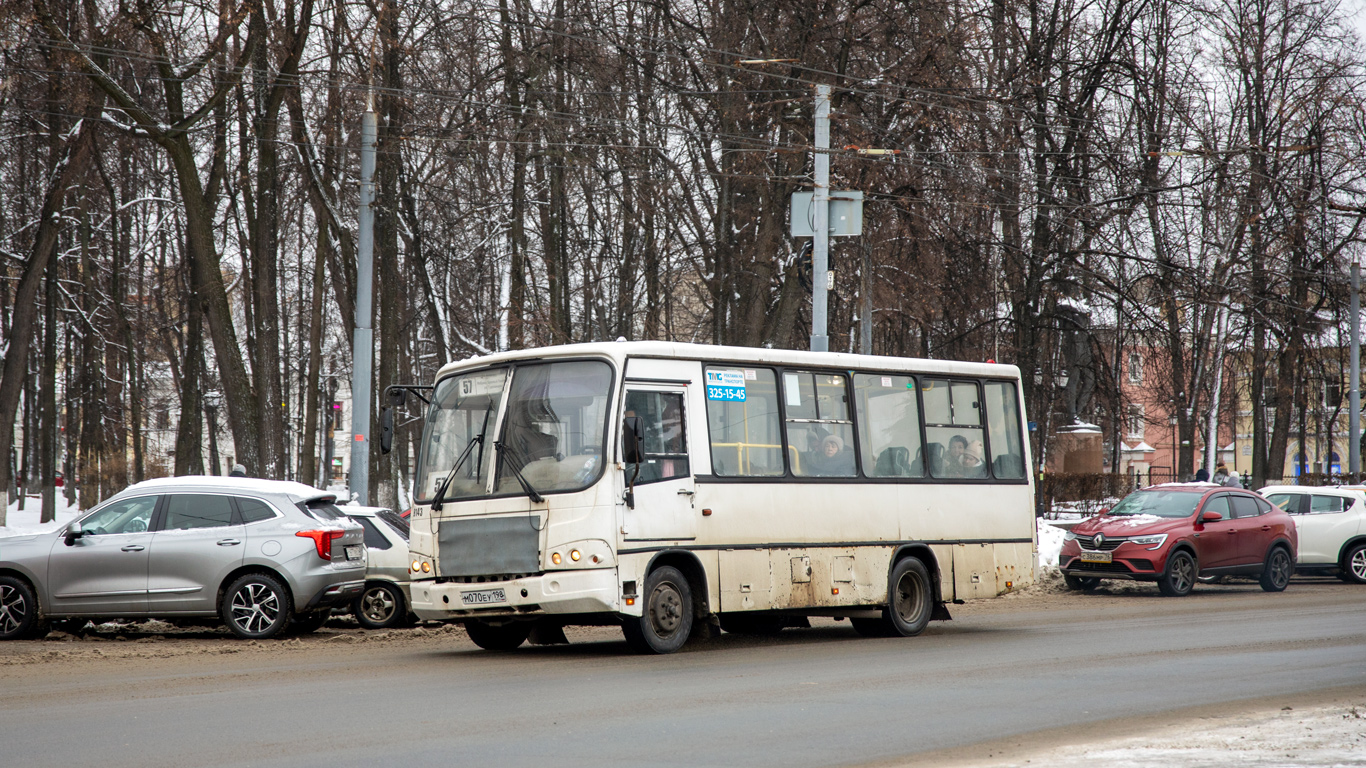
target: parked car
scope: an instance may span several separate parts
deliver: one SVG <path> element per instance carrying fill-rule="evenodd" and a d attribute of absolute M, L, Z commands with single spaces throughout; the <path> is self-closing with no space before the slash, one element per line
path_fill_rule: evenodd
<path fill-rule="evenodd" d="M 1066 533 L 1059 561 L 1068 588 L 1079 590 L 1094 589 L 1102 579 L 1121 579 L 1156 582 L 1164 596 L 1188 595 L 1199 577 L 1226 575 L 1258 576 L 1263 590 L 1275 592 L 1284 590 L 1294 569 L 1297 547 L 1296 525 L 1290 515 L 1253 492 L 1206 483 L 1162 484 L 1132 492 L 1107 512 L 1085 520 Z"/>
<path fill-rule="evenodd" d="M 1290 514 L 1295 521 L 1299 537 L 1297 572 L 1308 574 L 1334 574 L 1351 583 L 1366 583 L 1366 489 L 1358 487 L 1340 487 L 1326 488 L 1276 485 L 1264 488 L 1260 491 L 1270 502 Z"/>
<path fill-rule="evenodd" d="M 351 506 L 347 505 L 339 508 L 364 528 L 364 535 L 369 557 L 364 590 L 353 602 L 350 609 L 360 625 L 368 629 L 380 629 L 406 625 L 410 622 L 409 599 L 409 525 L 407 520 L 387 508 Z"/>
<path fill-rule="evenodd" d="M 351 603 L 363 590 L 367 557 L 362 526 L 338 511 L 333 495 L 293 482 L 199 476 L 156 479 L 130 486 L 64 528 L 53 532 L 0 539 L 0 640 L 43 635 L 50 619 L 220 618 L 238 638 L 270 638 L 286 631 L 311 631 L 320 627 L 334 605 Z"/>

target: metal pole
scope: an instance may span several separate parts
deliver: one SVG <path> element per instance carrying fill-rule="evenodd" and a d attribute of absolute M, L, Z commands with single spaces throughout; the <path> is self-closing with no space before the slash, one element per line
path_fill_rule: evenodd
<path fill-rule="evenodd" d="M 1222 376 L 1225 363 L 1226 340 L 1229 317 L 1229 305 L 1227 297 L 1221 306 L 1216 332 L 1216 344 L 1214 358 L 1215 371 L 1211 406 L 1208 414 L 1205 465 L 1206 470 L 1212 479 L 1218 462 L 1218 424 L 1218 412 L 1222 394 Z"/>
<path fill-rule="evenodd" d="M 812 259 L 813 267 L 812 328 L 810 346 L 811 351 L 828 351 L 827 318 L 828 249 L 829 243 L 828 207 L 829 201 L 829 157 L 828 153 L 830 134 L 829 122 L 831 87 L 827 85 L 817 85 L 815 103 L 815 144 L 813 205 L 814 213 L 814 230 Z"/>
<path fill-rule="evenodd" d="M 1361 471 L 1360 464 L 1360 336 L 1359 319 L 1360 263 L 1359 258 L 1354 258 L 1351 267 L 1350 327 L 1351 341 L 1350 361 L 1349 428 L 1349 472 L 1355 475 Z M 1358 479 L 1354 477 L 1353 483 Z"/>
<path fill-rule="evenodd" d="M 362 120 L 359 225 L 357 257 L 357 287 L 355 327 L 353 344 L 352 401 L 352 439 L 349 487 L 354 499 L 362 505 L 368 504 L 369 454 L 368 432 L 370 428 L 373 343 L 372 312 L 373 250 L 373 214 L 375 155 L 377 120 L 370 98 Z"/>

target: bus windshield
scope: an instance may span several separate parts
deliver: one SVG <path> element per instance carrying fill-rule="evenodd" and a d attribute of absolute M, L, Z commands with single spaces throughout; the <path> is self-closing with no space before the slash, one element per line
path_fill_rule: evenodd
<path fill-rule="evenodd" d="M 495 472 L 494 495 L 524 494 L 523 479 L 538 493 L 574 491 L 589 486 L 601 476 L 606 436 L 606 422 L 612 379 L 612 367 L 599 361 L 569 361 L 518 365 L 514 370 L 499 368 L 451 377 L 438 382 L 428 415 L 419 465 L 417 502 L 430 503 L 457 463 L 460 469 L 442 494 L 443 501 L 489 495 L 490 472 Z M 498 434 L 493 434 L 504 398 L 506 414 Z"/>
<path fill-rule="evenodd" d="M 460 470 L 444 490 L 443 500 L 485 495 L 493 451 L 486 434 L 492 431 L 505 390 L 508 369 L 500 368 L 447 378 L 437 384 L 426 420 L 416 492 L 419 501 L 425 503 L 432 500 L 462 455 L 469 449 Z"/>
<path fill-rule="evenodd" d="M 518 366 L 514 371 L 505 420 L 499 439 L 497 494 L 522 494 L 524 480 L 538 493 L 571 491 L 584 488 L 596 481 L 602 472 L 606 432 L 607 405 L 611 390 L 612 370 L 606 363 L 594 361 L 571 361 Z"/>

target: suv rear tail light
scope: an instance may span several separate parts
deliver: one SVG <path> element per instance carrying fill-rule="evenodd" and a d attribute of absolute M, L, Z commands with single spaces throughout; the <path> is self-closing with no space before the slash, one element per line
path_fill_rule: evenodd
<path fill-rule="evenodd" d="M 333 541 L 342 537 L 346 532 L 341 530 L 333 529 L 329 530 L 316 530 L 298 531 L 295 535 L 299 537 L 310 538 L 314 541 L 317 553 L 321 559 L 330 561 L 332 559 L 331 546 Z"/>

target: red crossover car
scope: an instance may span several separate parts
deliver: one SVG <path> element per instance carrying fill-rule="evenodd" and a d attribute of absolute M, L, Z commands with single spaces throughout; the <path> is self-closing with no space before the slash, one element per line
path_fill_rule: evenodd
<path fill-rule="evenodd" d="M 1059 561 L 1068 588 L 1087 591 L 1096 587 L 1102 579 L 1156 581 L 1163 595 L 1180 596 L 1190 593 L 1198 577 L 1222 575 L 1257 576 L 1264 591 L 1284 591 L 1295 566 L 1298 538 L 1293 518 L 1255 493 L 1203 483 L 1159 485 L 1133 492 L 1106 513 L 1087 519 L 1066 534 Z"/>

